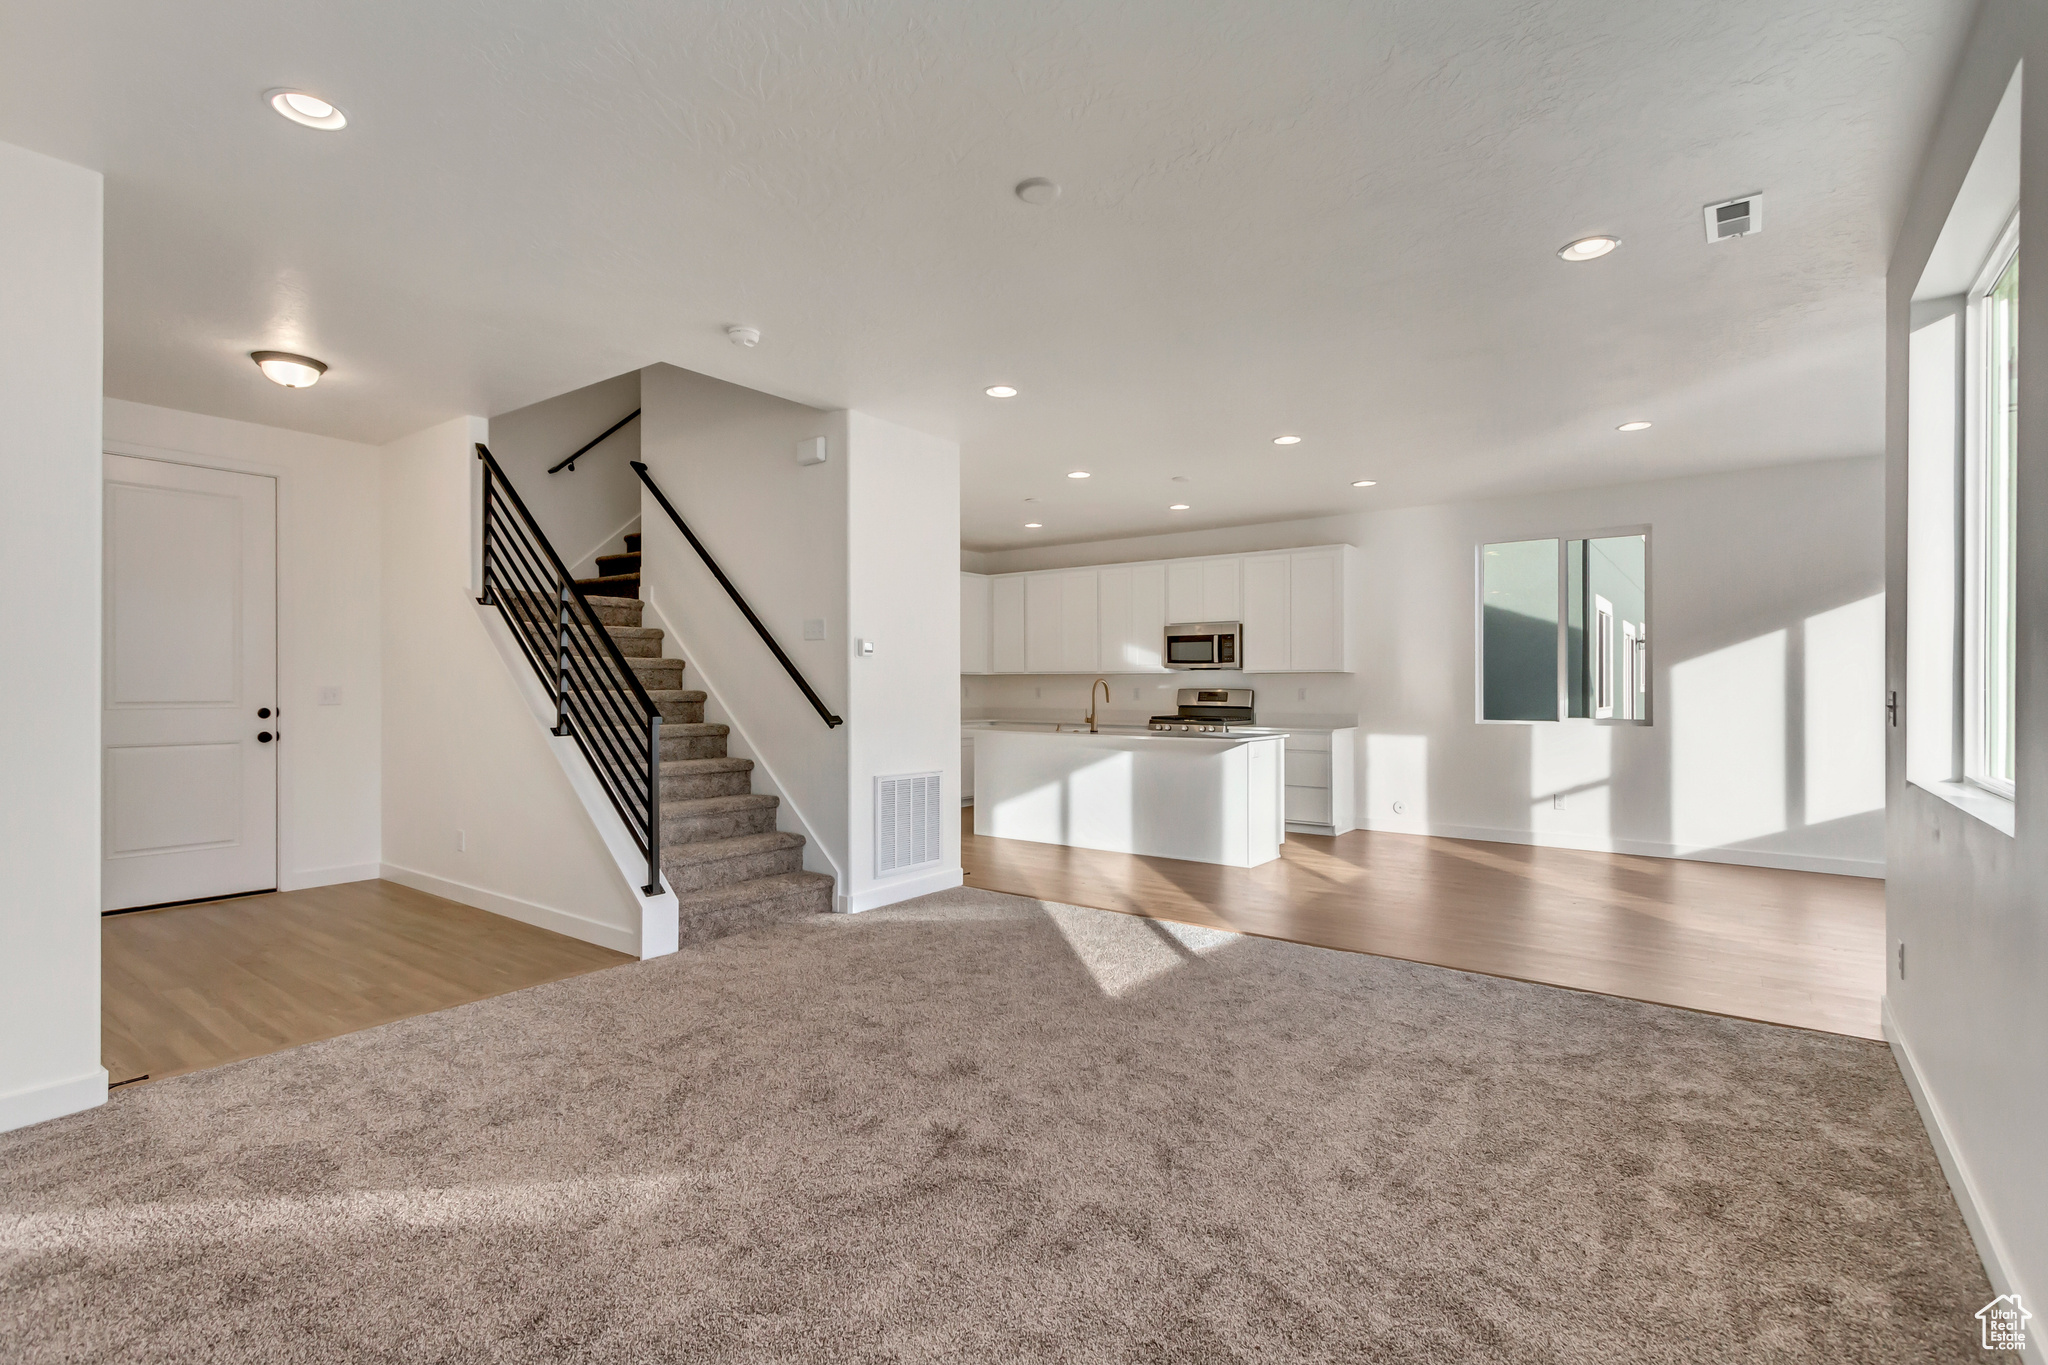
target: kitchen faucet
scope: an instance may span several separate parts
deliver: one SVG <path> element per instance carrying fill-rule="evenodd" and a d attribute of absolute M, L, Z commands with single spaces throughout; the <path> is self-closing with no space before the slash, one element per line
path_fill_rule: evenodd
<path fill-rule="evenodd" d="M 1095 693 L 1098 686 L 1102 691 L 1104 704 L 1108 704 L 1111 700 L 1109 683 L 1106 678 L 1098 678 L 1091 687 L 1090 696 L 1090 706 L 1086 717 L 1091 735 L 1098 732 Z"/>

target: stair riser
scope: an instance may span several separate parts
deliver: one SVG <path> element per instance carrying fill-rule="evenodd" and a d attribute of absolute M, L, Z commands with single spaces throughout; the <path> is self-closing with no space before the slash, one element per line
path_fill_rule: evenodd
<path fill-rule="evenodd" d="M 593 603 L 593 610 L 600 623 L 610 626 L 641 627 L 644 605 L 636 602 L 630 605 L 608 605 Z"/>
<path fill-rule="evenodd" d="M 629 636 L 624 638 L 614 637 L 614 642 L 622 655 L 630 659 L 639 658 L 658 658 L 662 655 L 663 643 L 660 638 L 633 637 Z"/>
<path fill-rule="evenodd" d="M 661 759 L 665 761 L 728 757 L 727 740 L 724 736 L 708 735 L 693 736 L 689 735 L 670 736 L 664 735 L 661 742 Z"/>
<path fill-rule="evenodd" d="M 750 774 L 745 772 L 721 772 L 678 777 L 666 776 L 662 779 L 661 794 L 664 802 L 749 794 L 751 790 Z"/>
<path fill-rule="evenodd" d="M 653 690 L 683 690 L 684 661 L 669 659 L 628 658 L 629 665 L 637 675 L 643 687 Z"/>
<path fill-rule="evenodd" d="M 707 861 L 684 863 L 665 860 L 664 871 L 673 890 L 679 894 L 709 889 L 764 877 L 802 870 L 802 851 L 799 846 Z"/>
<path fill-rule="evenodd" d="M 679 917 L 679 944 L 687 946 L 798 917 L 831 912 L 831 884 L 824 885 L 737 906 L 729 906 L 696 914 L 684 913 Z"/>
<path fill-rule="evenodd" d="M 662 837 L 665 848 L 684 843 L 775 831 L 776 825 L 776 809 L 768 807 L 673 817 L 665 815 L 662 822 Z"/>
<path fill-rule="evenodd" d="M 657 708 L 666 721 L 689 724 L 700 724 L 704 722 L 704 702 L 671 701 L 665 698 L 656 698 Z M 704 755 L 670 754 L 664 746 L 664 758 L 673 758 Z"/>

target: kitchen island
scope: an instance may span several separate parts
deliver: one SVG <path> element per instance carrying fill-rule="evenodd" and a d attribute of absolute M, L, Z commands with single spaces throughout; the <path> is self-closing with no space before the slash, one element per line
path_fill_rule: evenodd
<path fill-rule="evenodd" d="M 1133 728 L 1106 728 L 1100 733 L 998 724 L 972 731 L 976 835 L 1254 868 L 1277 858 L 1284 835 L 1284 733 L 1164 734 Z"/>

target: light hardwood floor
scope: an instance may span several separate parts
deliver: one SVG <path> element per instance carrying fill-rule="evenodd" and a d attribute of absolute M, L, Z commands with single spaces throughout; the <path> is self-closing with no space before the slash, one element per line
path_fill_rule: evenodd
<path fill-rule="evenodd" d="M 974 836 L 971 807 L 963 811 L 963 861 L 969 886 L 1561 986 L 1758 1020 L 1879 1039 L 1879 1004 L 1885 985 L 1883 881 L 1698 862 L 1359 831 L 1334 838 L 1289 834 L 1279 861 L 1251 870 Z"/>
<path fill-rule="evenodd" d="M 628 956 L 386 881 L 377 880 L 103 917 L 103 1060 L 113 1084 L 145 1076 L 153 1081 L 632 961 Z"/>

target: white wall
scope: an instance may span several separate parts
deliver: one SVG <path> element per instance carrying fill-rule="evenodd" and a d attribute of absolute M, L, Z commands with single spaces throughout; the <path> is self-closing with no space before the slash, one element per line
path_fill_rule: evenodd
<path fill-rule="evenodd" d="M 95 173 L 0 142 L 0 413 L 0 465 L 4 465 L 7 496 L 0 500 L 0 563 L 11 589 L 0 596 L 0 637 L 10 664 L 0 670 L 0 767 L 0 970 L 0 1130 L 19 1127 L 104 1102 L 107 1076 L 100 1063 L 100 718 L 102 177 Z"/>
<path fill-rule="evenodd" d="M 2001 1291 L 2048 1292 L 2048 1185 L 2041 1162 L 2048 1117 L 2048 806 L 2038 795 L 2048 787 L 2048 602 L 2041 594 L 2048 547 L 2048 364 L 2048 293 L 2023 289 L 2020 296 L 2018 803 L 2011 837 L 1906 780 L 1908 735 L 1891 733 L 1888 928 L 1893 947 L 1886 1003 L 1886 1022 L 1994 1283 Z M 1928 671 L 1910 666 L 1905 618 L 1909 518 L 1928 511 L 1908 504 L 1910 302 L 2017 62 L 2035 62 L 2022 93 L 2020 253 L 2029 262 L 2048 260 L 2048 82 L 2048 11 L 2020 0 L 1989 0 L 1983 6 L 1908 207 L 1888 275 L 1888 579 L 1893 610 L 1888 625 L 1887 686 L 1902 691 Z M 1908 951 L 1903 979 L 1895 955 L 1899 943 Z M 1927 710 L 1908 701 L 1908 725 Z M 2035 1298 L 2036 1329 L 2046 1320 Z"/>
<path fill-rule="evenodd" d="M 832 712 L 848 717 L 848 472 L 846 418 L 663 364 L 641 372 L 643 457 L 657 483 Z M 777 827 L 806 835 L 805 867 L 845 880 L 848 868 L 848 752 L 846 727 L 828 728 L 650 495 L 642 503 L 643 543 L 642 593 L 672 635 L 665 652 L 688 661 L 683 685 L 713 694 L 707 715 L 734 727 L 730 753 L 757 761 L 755 789 L 782 796 Z M 826 436 L 829 460 L 813 467 L 795 464 L 798 441 Z M 803 639 L 806 619 L 824 622 L 824 640 Z"/>
<path fill-rule="evenodd" d="M 488 632 L 490 619 L 474 598 L 472 523 L 476 462 L 472 445 L 487 435 L 483 419 L 461 417 L 382 448 L 383 875 L 407 885 L 626 952 L 642 951 L 642 901 L 622 871 L 521 690 L 522 677 L 510 669 Z"/>
<path fill-rule="evenodd" d="M 548 468 L 590 441 L 640 405 L 639 372 L 632 371 L 490 419 L 490 449 L 553 545 L 576 577 L 595 576 L 595 554 L 622 551 L 621 533 L 638 527 L 640 485 L 629 464 L 641 456 L 641 423 L 632 421 L 578 461 L 576 468 L 549 475 Z"/>
<path fill-rule="evenodd" d="M 104 403 L 104 448 L 118 453 L 269 475 L 276 479 L 278 509 L 279 887 L 288 890 L 375 877 L 381 861 L 380 450 L 369 445 L 112 399 Z M 322 687 L 341 688 L 340 705 L 318 704 Z M 250 382 L 265 383 L 252 369 Z"/>
<path fill-rule="evenodd" d="M 961 884 L 959 772 L 960 701 L 956 684 L 960 658 L 958 610 L 959 460 L 956 445 L 856 412 L 846 414 L 849 632 L 876 644 L 873 656 L 850 655 L 848 793 L 850 876 L 842 890 L 851 909 L 866 909 Z M 877 777 L 941 771 L 942 860 L 934 867 L 881 877 L 874 874 L 874 784 Z"/>
<path fill-rule="evenodd" d="M 1544 495 L 976 556 L 987 573 L 1342 542 L 1361 546 L 1350 592 L 1361 666 L 1354 675 L 1198 675 L 1202 684 L 1254 686 L 1262 724 L 1360 725 L 1357 802 L 1364 827 L 1875 875 L 1883 873 L 1882 684 L 1883 470 L 1873 457 Z M 1475 724 L 1474 548 L 1486 542 L 1642 526 L 1650 528 L 1653 724 L 1644 728 L 1575 721 L 1529 725 Z M 1089 678 L 964 678 L 967 715 L 1076 718 L 1086 710 Z M 1118 678 L 1112 719 L 1129 722 L 1172 709 L 1174 689 L 1197 679 L 1154 675 Z"/>

